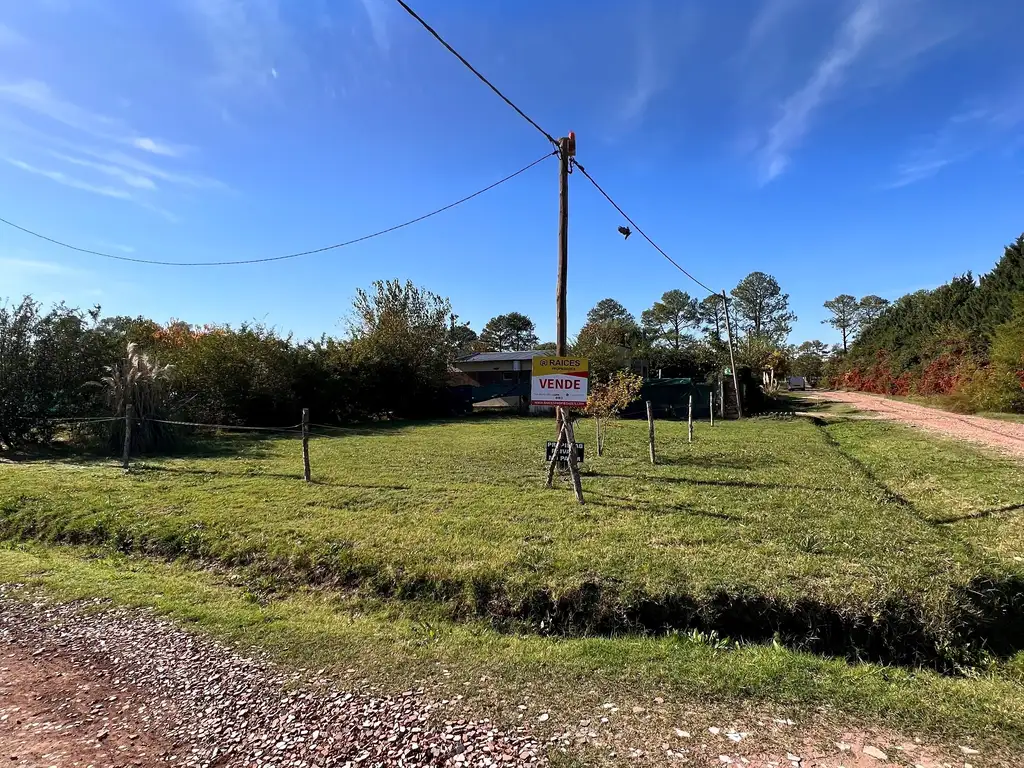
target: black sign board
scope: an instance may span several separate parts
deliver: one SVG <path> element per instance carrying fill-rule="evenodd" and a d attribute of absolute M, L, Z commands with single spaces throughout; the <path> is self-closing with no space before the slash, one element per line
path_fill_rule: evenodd
<path fill-rule="evenodd" d="M 585 444 L 582 442 L 577 442 L 575 445 L 577 463 L 582 463 L 584 460 L 584 452 Z M 553 457 L 556 445 L 556 441 L 548 441 L 546 444 L 546 461 L 550 462 Z M 563 443 L 558 457 L 561 462 L 568 462 L 569 458 L 569 444 Z"/>

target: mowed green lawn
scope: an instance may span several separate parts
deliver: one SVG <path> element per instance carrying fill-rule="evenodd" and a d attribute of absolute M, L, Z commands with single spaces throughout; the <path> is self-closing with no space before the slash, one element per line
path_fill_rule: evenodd
<path fill-rule="evenodd" d="M 9 538 L 114 546 L 123 551 L 214 560 L 229 566 L 246 566 L 279 584 L 325 584 L 359 588 L 364 595 L 426 602 L 443 607 L 450 618 L 486 618 L 506 629 L 573 635 L 647 632 L 696 627 L 751 639 L 778 638 L 797 647 L 905 662 L 968 663 L 984 648 L 1010 653 L 1017 621 L 1011 610 L 1021 599 L 1020 515 L 993 511 L 1024 503 L 1024 471 L 1016 464 L 897 428 L 865 423 L 818 426 L 804 420 L 755 420 L 698 426 L 694 444 L 687 444 L 685 423 L 658 423 L 658 465 L 648 463 L 645 422 L 617 422 L 610 428 L 605 457 L 594 455 L 592 426 L 584 422 L 577 437 L 589 442 L 583 482 L 587 505 L 578 507 L 564 481 L 552 490 L 544 488 L 543 447 L 554 431 L 548 420 L 504 418 L 338 431 L 310 443 L 314 484 L 302 483 L 300 445 L 296 439 L 222 439 L 203 457 L 145 459 L 126 477 L 114 463 L 39 460 L 0 465 L 0 532 Z"/>

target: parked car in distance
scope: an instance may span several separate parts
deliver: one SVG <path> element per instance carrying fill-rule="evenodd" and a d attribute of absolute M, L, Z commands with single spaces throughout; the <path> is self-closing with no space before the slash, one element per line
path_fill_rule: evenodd
<path fill-rule="evenodd" d="M 787 382 L 787 387 L 789 391 L 800 390 L 802 391 L 807 389 L 807 383 L 805 378 L 801 376 L 789 376 Z"/>

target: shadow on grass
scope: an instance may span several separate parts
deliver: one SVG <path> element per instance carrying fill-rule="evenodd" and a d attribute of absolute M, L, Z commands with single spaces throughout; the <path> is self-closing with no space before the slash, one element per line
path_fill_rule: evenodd
<path fill-rule="evenodd" d="M 161 458 L 216 458 L 237 456 L 256 457 L 267 455 L 273 442 L 285 439 L 297 439 L 297 436 L 245 434 L 228 434 L 215 437 L 187 440 L 178 445 L 158 453 L 132 454 L 131 462 L 141 462 Z M 19 451 L 0 451 L 0 462 L 17 463 L 50 463 L 105 464 L 119 461 L 121 456 L 102 449 L 64 443 L 56 443 L 45 446 L 35 446 Z"/>
<path fill-rule="evenodd" d="M 723 469 L 752 470 L 763 469 L 779 463 L 776 458 L 764 456 L 754 459 L 747 459 L 734 457 L 701 455 L 703 456 L 663 457 L 658 457 L 658 466 L 676 466 L 706 469 Z"/>
<path fill-rule="evenodd" d="M 133 467 L 133 472 L 142 473 L 163 473 L 200 476 L 231 478 L 264 478 L 293 480 L 301 482 L 303 478 L 301 472 L 289 473 L 254 471 L 233 472 L 186 467 L 171 467 L 158 464 L 146 463 Z M 375 490 L 396 490 L 405 491 L 412 490 L 411 486 L 404 485 L 364 484 L 315 479 L 309 484 L 315 486 Z"/>
<path fill-rule="evenodd" d="M 695 478 L 630 475 L 598 472 L 591 472 L 585 476 L 597 478 L 613 478 L 649 482 L 655 484 L 662 483 L 714 487 L 740 488 L 755 490 L 759 489 L 774 490 L 800 490 L 822 492 L 829 490 L 817 487 L 794 484 L 732 480 L 699 479 Z"/>
<path fill-rule="evenodd" d="M 920 513 L 911 501 L 901 494 L 891 488 L 864 462 L 845 449 L 842 445 L 832 434 L 824 424 L 820 424 L 818 431 L 822 436 L 825 443 L 850 464 L 876 487 L 885 502 L 892 503 L 905 508 L 921 520 L 930 524 L 935 524 Z"/>
<path fill-rule="evenodd" d="M 951 525 L 959 522 L 983 519 L 994 516 L 998 516 L 1024 510 L 1024 503 L 1019 503 L 991 509 L 983 510 L 958 516 L 930 521 L 936 525 Z"/>

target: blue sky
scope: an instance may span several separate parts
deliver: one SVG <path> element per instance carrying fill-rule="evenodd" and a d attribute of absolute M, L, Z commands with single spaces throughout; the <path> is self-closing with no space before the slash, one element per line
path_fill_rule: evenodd
<path fill-rule="evenodd" d="M 890 297 L 939 284 L 964 270 L 987 271 L 1024 227 L 1024 65 L 1014 40 L 1024 21 L 1020 0 L 729 0 L 593 0 L 552 4 L 530 1 L 419 0 L 414 7 L 551 134 L 577 133 L 578 159 L 658 243 L 705 283 L 727 289 L 753 269 L 776 275 L 800 317 L 790 341 L 837 338 L 822 323 L 822 302 L 842 292 Z M 547 152 L 547 143 L 389 0 L 0 0 L 0 216 L 87 248 L 146 258 L 195 261 L 271 256 L 346 240 L 427 212 L 499 179 Z M 545 341 L 553 337 L 557 223 L 557 162 L 552 158 L 515 180 L 449 213 L 365 244 L 277 264 L 193 269 L 128 264 L 76 254 L 0 226 L 0 295 L 103 306 L 105 312 L 204 323 L 258 319 L 301 336 L 340 333 L 354 290 L 378 278 L 405 277 L 451 299 L 457 312 L 477 329 L 493 314 L 515 310 L 531 315 Z M 571 332 L 597 300 L 612 295 L 638 314 L 669 288 L 702 293 L 636 235 L 625 242 L 615 230 L 623 221 L 578 173 L 571 180 L 569 307 Z"/>

